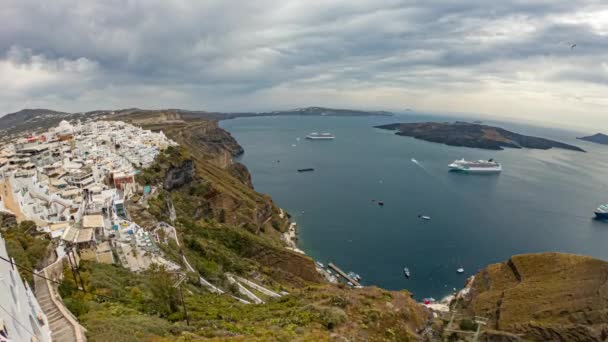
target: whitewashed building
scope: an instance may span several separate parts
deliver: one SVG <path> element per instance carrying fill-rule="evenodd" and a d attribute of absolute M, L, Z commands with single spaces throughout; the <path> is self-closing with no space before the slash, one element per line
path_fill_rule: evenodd
<path fill-rule="evenodd" d="M 51 334 L 47 317 L 43 312 L 32 291 L 29 286 L 22 279 L 19 274 L 18 268 L 3 260 L 0 263 L 0 342 L 8 341 L 15 342 L 51 342 Z M 5 259 L 10 260 L 6 248 L 5 242 L 0 235 L 0 256 Z"/>

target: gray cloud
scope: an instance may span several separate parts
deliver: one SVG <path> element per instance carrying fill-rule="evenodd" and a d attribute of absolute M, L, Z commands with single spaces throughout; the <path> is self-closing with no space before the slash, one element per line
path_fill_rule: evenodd
<path fill-rule="evenodd" d="M 218 0 L 169 2 L 157 0 L 56 1 L 5 0 L 0 16 L 0 79 L 7 87 L 0 95 L 0 111 L 5 112 L 18 109 L 24 105 L 52 107 L 65 110 L 79 110 L 120 106 L 205 108 L 215 110 L 253 110 L 313 104 L 392 109 L 410 107 L 434 110 L 481 110 L 508 116 L 503 96 L 515 101 L 519 96 L 534 99 L 520 105 L 529 113 L 564 108 L 564 116 L 577 107 L 589 114 L 601 112 L 596 94 L 606 90 L 608 46 L 608 6 L 598 1 L 537 0 L 533 1 L 513 0 L 489 4 L 474 0 L 430 1 L 385 0 L 229 1 Z M 586 107 L 579 104 L 587 98 L 593 98 Z M 536 103 L 550 98 L 554 105 Z M 460 96 L 467 97 L 467 103 L 453 99 Z M 577 47 L 571 52 L 569 42 L 576 42 Z M 496 106 L 488 100 L 496 97 Z"/>

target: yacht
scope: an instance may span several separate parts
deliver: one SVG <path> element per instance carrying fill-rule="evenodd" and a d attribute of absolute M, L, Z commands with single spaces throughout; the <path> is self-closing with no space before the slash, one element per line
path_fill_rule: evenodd
<path fill-rule="evenodd" d="M 608 219 L 608 204 L 602 204 L 604 205 L 600 205 L 594 212 L 597 218 L 600 219 Z"/>
<path fill-rule="evenodd" d="M 314 132 L 309 134 L 306 136 L 306 139 L 315 140 L 331 140 L 335 139 L 335 136 L 333 134 L 329 133 L 318 133 Z"/>
<path fill-rule="evenodd" d="M 405 267 L 404 266 L 403 273 L 404 271 L 404 276 L 409 279 L 411 275 L 409 268 Z"/>
<path fill-rule="evenodd" d="M 501 164 L 491 159 L 488 160 L 468 161 L 464 159 L 459 159 L 461 160 L 456 160 L 452 163 L 448 165 L 450 171 L 455 171 L 467 173 L 499 173 L 503 170 Z"/>

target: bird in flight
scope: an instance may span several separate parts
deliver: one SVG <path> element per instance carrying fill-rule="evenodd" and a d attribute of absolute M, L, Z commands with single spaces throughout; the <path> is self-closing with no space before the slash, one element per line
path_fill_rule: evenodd
<path fill-rule="evenodd" d="M 578 45 L 575 43 L 571 43 L 570 47 L 571 51 L 575 49 L 574 48 Z"/>

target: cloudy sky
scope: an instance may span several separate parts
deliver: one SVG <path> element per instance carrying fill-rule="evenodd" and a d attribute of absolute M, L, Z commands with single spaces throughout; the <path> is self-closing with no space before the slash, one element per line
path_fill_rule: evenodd
<path fill-rule="evenodd" d="M 97 1 L 79 0 L 0 0 L 0 114 L 25 108 L 43 107 L 69 111 L 131 107 L 153 108 L 168 107 L 222 111 L 253 111 L 318 105 L 354 108 L 400 110 L 407 108 L 427 111 L 480 113 L 523 120 L 533 120 L 560 125 L 590 126 L 608 125 L 608 5 L 607 1 L 567 0 L 507 0 L 492 2 L 477 0 L 326 0 L 266 0 L 244 1 L 220 0 L 103 0 Z"/>

